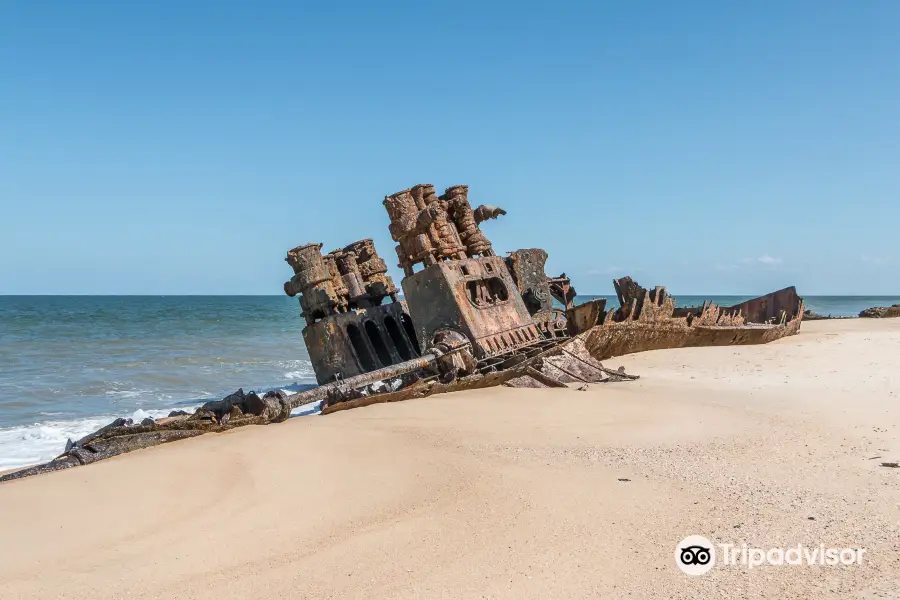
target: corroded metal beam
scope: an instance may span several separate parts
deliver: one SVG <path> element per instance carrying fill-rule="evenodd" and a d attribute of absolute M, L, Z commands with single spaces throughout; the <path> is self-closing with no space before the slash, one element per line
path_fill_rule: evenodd
<path fill-rule="evenodd" d="M 421 357 L 351 377 L 346 379 L 321 386 L 290 395 L 285 399 L 292 409 L 296 408 L 302 405 L 324 400 L 343 389 L 354 389 L 380 381 L 391 379 L 436 365 L 438 358 L 437 354 L 427 353 Z"/>

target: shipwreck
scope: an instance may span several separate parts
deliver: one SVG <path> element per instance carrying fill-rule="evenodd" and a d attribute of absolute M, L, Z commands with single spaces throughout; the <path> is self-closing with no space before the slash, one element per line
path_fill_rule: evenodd
<path fill-rule="evenodd" d="M 607 309 L 605 298 L 580 302 L 568 276 L 548 276 L 544 270 L 549 255 L 542 249 L 519 249 L 500 257 L 480 226 L 507 213 L 492 205 L 471 206 L 466 185 L 455 185 L 438 195 L 433 185 L 420 184 L 383 198 L 402 276 L 398 290 L 369 237 L 324 254 L 321 243 L 310 243 L 288 250 L 286 260 L 294 273 L 283 289 L 288 296 L 299 296 L 303 337 L 319 386 L 291 395 L 275 390 L 262 395 L 241 390 L 221 400 L 207 403 L 192 414 L 178 414 L 137 424 L 120 419 L 80 440 L 71 441 L 55 460 L 0 477 L 0 481 L 87 464 L 129 451 L 233 427 L 284 421 L 299 406 L 319 407 L 321 415 L 371 404 L 419 398 L 439 393 L 502 385 L 517 387 L 564 387 L 638 379 L 622 370 L 603 367 L 602 360 L 641 351 L 690 346 L 765 343 L 798 332 L 804 305 L 793 286 L 729 308 L 707 303 L 698 307 L 678 308 L 662 286 L 647 290 L 628 277 L 614 280 L 619 306 Z"/>

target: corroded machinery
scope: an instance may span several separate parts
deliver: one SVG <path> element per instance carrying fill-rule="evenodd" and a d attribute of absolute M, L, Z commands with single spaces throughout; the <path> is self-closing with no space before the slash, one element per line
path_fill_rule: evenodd
<path fill-rule="evenodd" d="M 395 301 L 397 293 L 392 280 L 387 274 L 386 264 L 377 254 L 372 239 L 365 239 L 353 243 L 342 249 L 335 250 L 323 256 L 321 252 L 322 244 L 307 244 L 288 251 L 285 261 L 293 268 L 294 276 L 284 285 L 285 293 L 291 297 L 301 294 L 302 313 L 308 325 L 333 315 L 380 305 L 386 296 Z"/>
<path fill-rule="evenodd" d="M 321 251 L 322 244 L 307 244 L 290 250 L 285 259 L 294 271 L 294 276 L 283 287 L 289 296 L 300 295 L 302 314 L 306 322 L 303 334 L 318 383 L 322 384 L 357 375 L 419 356 L 420 351 L 405 304 L 397 299 L 397 291 L 383 261 L 378 255 L 371 239 L 365 239 L 323 255 Z"/>
<path fill-rule="evenodd" d="M 567 334 L 574 335 L 582 330 L 575 326 L 577 321 L 570 320 L 575 307 L 574 301 L 576 293 L 565 273 L 555 278 L 548 277 L 545 272 L 545 265 L 549 255 L 542 248 L 514 250 L 506 259 L 506 265 L 536 326 L 548 337 L 559 337 Z M 556 308 L 553 303 L 555 299 L 561 308 Z"/>
<path fill-rule="evenodd" d="M 540 249 L 515 250 L 507 258 L 497 256 L 479 224 L 506 212 L 493 206 L 470 207 L 467 186 L 452 186 L 438 197 L 432 185 L 422 184 L 384 198 L 401 270 L 404 301 L 400 297 L 370 238 L 322 255 L 322 244 L 309 244 L 289 250 L 286 259 L 295 274 L 283 287 L 288 296 L 300 296 L 304 340 L 320 386 L 289 395 L 277 389 L 260 396 L 240 390 L 218 401 L 208 402 L 191 414 L 176 410 L 164 419 L 146 419 L 138 424 L 120 419 L 77 441 L 70 440 L 62 454 L 50 462 L 0 477 L 1 481 L 88 464 L 137 449 L 240 426 L 281 422 L 299 407 L 320 407 L 323 414 L 379 402 L 389 402 L 453 391 L 500 385 L 520 387 L 558 387 L 637 378 L 618 370 L 605 369 L 598 361 L 639 351 L 690 346 L 764 343 L 798 332 L 803 314 L 803 301 L 792 287 L 724 309 L 707 302 L 701 307 L 678 308 L 663 287 L 644 289 L 628 277 L 614 281 L 620 306 L 607 311 L 603 297 L 575 305 L 575 292 L 565 274 L 549 278 L 544 271 L 548 253 Z"/>
<path fill-rule="evenodd" d="M 391 221 L 389 229 L 394 240 L 398 242 L 396 249 L 405 276 L 401 284 L 420 344 L 428 346 L 443 331 L 455 331 L 469 340 L 476 360 L 498 363 L 518 349 L 541 343 L 544 338 L 536 327 L 502 258 L 495 256 L 491 243 L 481 230 L 479 223 L 506 213 L 502 209 L 483 205 L 473 210 L 468 200 L 468 187 L 459 185 L 448 188 L 443 195 L 437 197 L 432 184 L 421 184 L 386 197 L 383 202 Z"/>
<path fill-rule="evenodd" d="M 439 384 L 454 389 L 476 385 L 495 385 L 526 374 L 559 382 L 549 374 L 537 374 L 546 359 L 571 340 L 564 312 L 551 308 L 553 297 L 572 309 L 574 293 L 564 275 L 553 280 L 544 274 L 545 251 L 519 250 L 507 258 L 497 256 L 479 224 L 506 213 L 502 208 L 486 205 L 471 208 L 467 186 L 452 186 L 439 196 L 431 184 L 420 184 L 385 197 L 383 203 L 390 219 L 389 231 L 397 245 L 398 266 L 402 269 L 404 300 L 400 302 L 370 239 L 322 256 L 320 243 L 292 249 L 286 258 L 296 274 L 284 287 L 289 296 L 299 294 L 306 323 L 303 334 L 319 383 L 336 382 L 325 403 L 334 404 L 370 395 L 372 382 L 391 380 L 387 392 L 403 395 L 427 385 L 430 394 Z M 584 356 L 580 371 L 591 381 L 601 376 Z M 392 303 L 381 303 L 389 296 Z"/>
<path fill-rule="evenodd" d="M 471 208 L 467 186 L 452 186 L 439 196 L 432 184 L 420 184 L 383 198 L 403 278 L 404 301 L 400 301 L 369 239 L 322 257 L 319 245 L 297 247 L 287 255 L 296 275 L 284 288 L 290 294 L 300 293 L 306 325 L 304 336 L 319 383 L 336 382 L 332 390 L 309 395 L 326 395 L 324 413 L 345 402 L 355 405 L 372 401 L 361 397 L 378 395 L 386 401 L 481 385 L 555 386 L 573 382 L 598 382 L 607 371 L 596 361 L 641 350 L 670 347 L 763 342 L 796 332 L 803 303 L 792 287 L 724 310 L 713 305 L 678 310 L 663 288 L 645 290 L 626 277 L 615 282 L 620 306 L 608 311 L 603 297 L 575 305 L 575 291 L 566 275 L 546 276 L 547 252 L 536 248 L 512 251 L 506 258 L 498 256 L 479 225 L 506 212 L 489 204 Z M 390 295 L 392 302 L 382 306 L 382 300 Z"/>
<path fill-rule="evenodd" d="M 468 186 L 460 185 L 448 187 L 443 195 L 437 197 L 433 184 L 421 184 L 386 197 L 383 202 L 391 221 L 389 229 L 393 239 L 399 243 L 396 249 L 400 266 L 406 277 L 413 275 L 415 265 L 432 266 L 446 260 L 494 256 L 492 245 L 480 230 L 479 223 L 507 213 L 502 209 L 484 204 L 473 210 L 468 200 Z"/>

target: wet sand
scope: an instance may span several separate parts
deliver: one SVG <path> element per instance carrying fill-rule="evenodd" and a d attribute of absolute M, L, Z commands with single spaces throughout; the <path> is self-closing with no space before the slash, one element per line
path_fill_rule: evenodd
<path fill-rule="evenodd" d="M 638 382 L 593 385 L 589 391 L 492 389 L 370 407 L 192 439 L 126 455 L 97 464 L 0 485 L 0 599 L 47 598 L 493 598 L 900 598 L 900 470 L 878 466 L 900 457 L 900 319 L 805 322 L 799 335 L 764 346 L 664 350 L 608 360 L 642 376 Z M 689 534 L 765 548 L 805 545 L 867 548 L 862 566 L 717 567 L 704 576 L 690 578 L 675 568 L 675 543 Z"/>

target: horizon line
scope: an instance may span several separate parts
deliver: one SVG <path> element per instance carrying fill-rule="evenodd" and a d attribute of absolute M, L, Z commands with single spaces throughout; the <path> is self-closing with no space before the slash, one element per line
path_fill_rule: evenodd
<path fill-rule="evenodd" d="M 291 298 L 284 294 L 248 294 L 228 293 L 212 294 L 190 293 L 82 293 L 56 294 L 26 293 L 10 293 L 0 292 L 0 297 L 276 297 Z M 900 293 L 894 294 L 865 294 L 817 293 L 815 294 L 800 294 L 801 297 L 818 296 L 847 297 L 880 297 L 889 298 L 900 297 Z M 713 292 L 695 293 L 674 293 L 667 290 L 668 295 L 676 298 L 680 296 L 746 296 L 753 297 L 762 296 L 758 293 L 717 293 Z M 577 294 L 576 298 L 580 296 L 610 296 L 615 297 L 616 293 L 606 294 L 585 293 L 587 294 Z M 399 297 L 404 297 L 401 293 Z"/>

